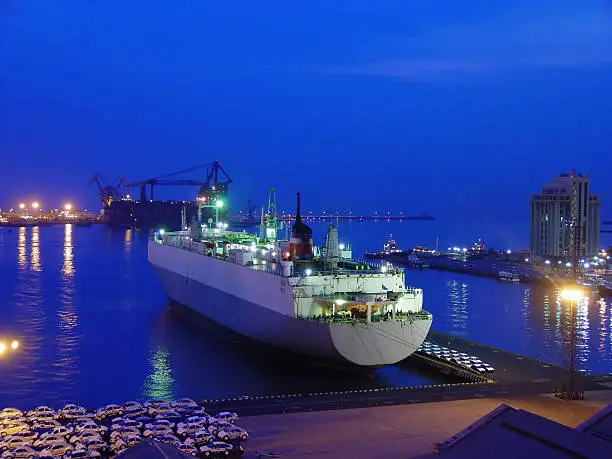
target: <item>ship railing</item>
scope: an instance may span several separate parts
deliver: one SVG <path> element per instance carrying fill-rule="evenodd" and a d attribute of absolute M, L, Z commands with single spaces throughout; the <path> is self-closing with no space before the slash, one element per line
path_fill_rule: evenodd
<path fill-rule="evenodd" d="M 423 310 L 416 312 L 396 312 L 394 319 L 392 313 L 380 314 L 371 314 L 371 322 L 375 323 L 380 322 L 390 322 L 394 321 L 411 322 L 419 320 L 431 320 L 433 316 L 428 312 Z M 367 318 L 365 315 L 356 317 L 338 314 L 333 315 L 309 315 L 305 316 L 301 315 L 297 315 L 298 319 L 324 323 L 339 323 L 348 324 L 367 323 Z"/>

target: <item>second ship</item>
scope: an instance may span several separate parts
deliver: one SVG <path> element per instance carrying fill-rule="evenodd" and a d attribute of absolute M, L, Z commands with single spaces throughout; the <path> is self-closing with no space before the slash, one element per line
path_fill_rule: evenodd
<path fill-rule="evenodd" d="M 269 219 L 260 235 L 229 231 L 227 222 L 194 220 L 185 231 L 156 233 L 148 246 L 148 258 L 171 301 L 179 308 L 187 308 L 231 331 L 263 343 L 322 360 L 369 367 L 378 367 L 398 363 L 414 353 L 424 341 L 432 323 L 432 315 L 422 309 L 423 293 L 419 288 L 406 287 L 403 270 L 388 266 L 377 267 L 352 260 L 350 251 L 340 249 L 337 229 L 333 224 L 328 228 L 325 247 L 313 247 L 312 230 L 301 220 L 300 199 L 298 192 L 296 219 L 289 238 L 283 239 L 275 218 Z"/>

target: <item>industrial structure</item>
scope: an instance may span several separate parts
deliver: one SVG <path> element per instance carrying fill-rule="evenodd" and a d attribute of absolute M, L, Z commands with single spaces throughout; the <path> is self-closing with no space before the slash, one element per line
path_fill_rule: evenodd
<path fill-rule="evenodd" d="M 579 174 L 573 170 L 554 178 L 552 184 L 543 185 L 541 194 L 532 195 L 531 203 L 530 236 L 530 252 L 532 256 L 555 257 L 570 259 L 587 257 L 596 254 L 599 250 L 600 212 L 600 195 L 590 194 L 590 182 L 587 176 Z"/>
<path fill-rule="evenodd" d="M 215 162 L 196 166 L 136 182 L 128 183 L 122 178 L 114 185 L 105 183 L 100 175 L 96 174 L 90 183 L 98 184 L 100 200 L 103 206 L 103 211 L 107 225 L 114 227 L 125 227 L 149 229 L 154 228 L 164 228 L 170 231 L 179 230 L 184 223 L 203 215 L 207 218 L 220 213 L 224 214 L 227 210 L 226 198 L 229 185 L 232 181 L 219 162 Z M 185 186 L 198 188 L 197 195 L 189 200 L 155 200 L 155 189 L 159 186 Z M 203 172 L 203 179 L 180 178 L 181 175 L 198 171 Z M 134 199 L 130 191 L 137 187 L 139 199 Z"/>

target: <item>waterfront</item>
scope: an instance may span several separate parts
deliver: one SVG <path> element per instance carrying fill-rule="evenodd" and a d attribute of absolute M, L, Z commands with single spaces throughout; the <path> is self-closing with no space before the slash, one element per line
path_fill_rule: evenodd
<path fill-rule="evenodd" d="M 184 396 L 203 398 L 279 393 L 328 391 L 387 386 L 419 385 L 443 381 L 435 376 L 419 374 L 403 364 L 369 373 L 339 373 L 294 362 L 267 358 L 203 332 L 168 312 L 164 295 L 146 261 L 146 234 L 130 230 L 114 231 L 101 226 L 86 228 L 64 227 L 0 229 L 0 294 L 4 300 L 0 336 L 20 339 L 19 351 L 0 358 L 0 404 L 27 407 L 43 402 L 55 406 L 74 401 L 90 406 L 131 399 Z M 563 318 L 554 292 L 535 289 L 531 286 L 503 284 L 494 280 L 444 272 L 407 270 L 407 283 L 424 288 L 425 308 L 434 314 L 434 329 L 468 338 L 515 352 L 560 363 L 562 359 L 560 340 Z M 611 373 L 610 301 L 579 309 L 579 356 L 581 367 L 596 373 Z M 355 257 L 382 243 L 390 231 L 407 247 L 415 243 L 415 232 L 430 230 L 429 223 L 378 223 L 339 224 L 341 241 L 353 244 Z M 321 242 L 326 224 L 312 224 L 317 242 Z"/>

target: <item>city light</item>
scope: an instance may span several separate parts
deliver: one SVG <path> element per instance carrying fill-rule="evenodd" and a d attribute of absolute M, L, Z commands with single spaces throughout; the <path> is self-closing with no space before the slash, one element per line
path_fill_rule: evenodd
<path fill-rule="evenodd" d="M 581 300 L 583 296 L 583 292 L 581 290 L 577 289 L 565 289 L 561 291 L 561 297 L 566 300 L 575 301 L 577 302 Z"/>
<path fill-rule="evenodd" d="M 343 244 L 339 244 L 339 250 L 343 250 L 345 249 L 345 245 Z"/>
<path fill-rule="evenodd" d="M 6 350 L 6 344 L 2 342 L 0 342 L 0 355 L 4 354 Z"/>
<path fill-rule="evenodd" d="M 344 305 L 346 302 L 346 301 L 342 299 L 337 299 L 339 300 L 335 300 L 335 303 L 340 306 Z"/>
<path fill-rule="evenodd" d="M 72 205 L 68 203 L 64 206 L 65 211 L 69 211 L 72 210 Z"/>
<path fill-rule="evenodd" d="M 583 265 L 584 268 L 587 269 L 591 266 L 590 265 L 588 262 L 585 262 Z"/>
<path fill-rule="evenodd" d="M 215 204 L 217 208 L 221 208 L 225 205 L 224 204 L 222 200 L 220 200 L 216 201 L 216 204 Z"/>
<path fill-rule="evenodd" d="M 19 345 L 19 342 L 17 340 L 13 340 L 11 343 L 11 348 L 14 350 L 18 349 Z"/>
<path fill-rule="evenodd" d="M 25 205 L 24 203 L 20 203 L 19 206 L 19 208 L 23 210 L 24 208 L 25 210 Z"/>
<path fill-rule="evenodd" d="M 310 276 L 312 274 L 312 270 L 310 269 L 306 269 L 305 274 L 307 275 L 305 276 Z"/>
<path fill-rule="evenodd" d="M 552 264 L 551 263 L 551 261 L 549 260 L 545 260 L 545 264 L 548 265 Z"/>
<path fill-rule="evenodd" d="M 506 252 L 507 254 L 511 254 L 512 253 L 510 249 L 509 248 Z"/>
<path fill-rule="evenodd" d="M 159 233 L 162 237 L 165 233 L 165 230 L 163 228 L 159 230 Z"/>
<path fill-rule="evenodd" d="M 39 203 L 37 202 L 33 202 L 32 204 L 32 208 L 37 209 L 39 208 Z"/>

